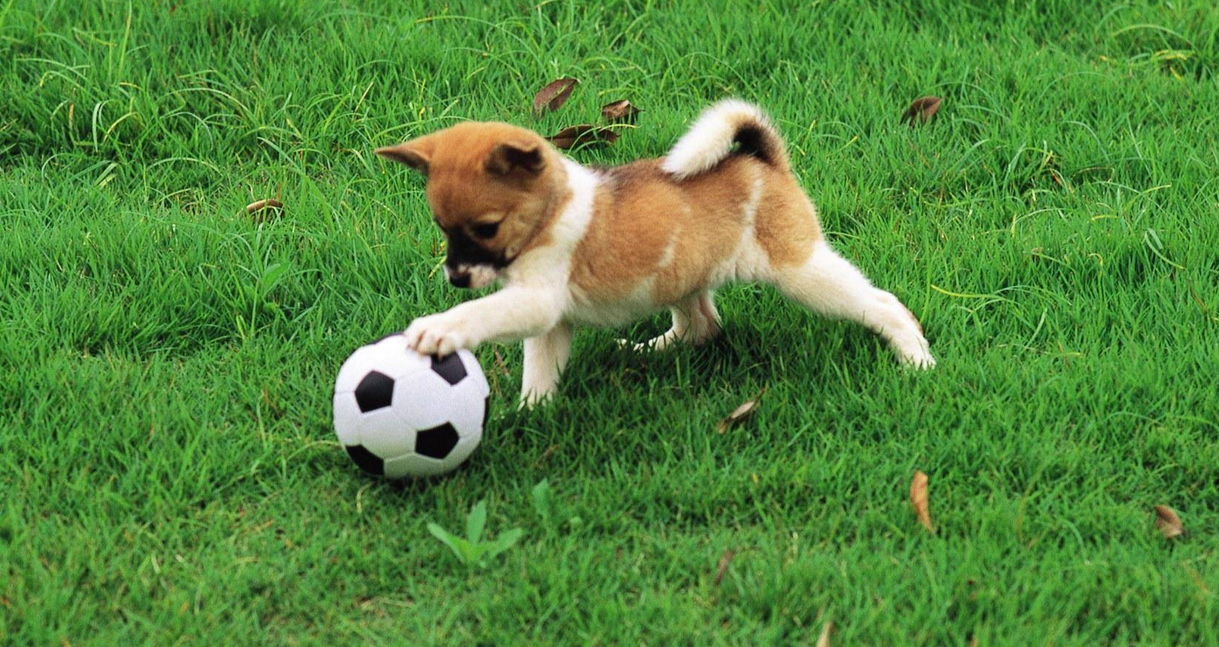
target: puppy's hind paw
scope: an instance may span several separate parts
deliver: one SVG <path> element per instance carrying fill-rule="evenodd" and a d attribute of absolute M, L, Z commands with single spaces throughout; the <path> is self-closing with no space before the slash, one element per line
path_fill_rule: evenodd
<path fill-rule="evenodd" d="M 649 344 L 633 342 L 627 339 L 620 338 L 615 340 L 616 346 L 621 349 L 631 350 L 638 353 L 650 350 Z"/>
<path fill-rule="evenodd" d="M 646 352 L 658 352 L 663 351 L 679 340 L 679 335 L 675 330 L 670 330 L 664 334 L 653 338 L 644 343 L 634 343 L 625 339 L 618 339 L 617 344 L 619 348 L 627 348 L 639 353 Z"/>

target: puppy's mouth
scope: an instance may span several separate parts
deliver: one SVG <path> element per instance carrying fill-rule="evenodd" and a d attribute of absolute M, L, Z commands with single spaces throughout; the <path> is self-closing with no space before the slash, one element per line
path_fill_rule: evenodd
<path fill-rule="evenodd" d="M 491 284 L 499 278 L 502 266 L 487 264 L 471 264 L 461 263 L 452 268 L 447 263 L 444 267 L 446 276 L 454 287 L 466 289 L 481 289 Z"/>

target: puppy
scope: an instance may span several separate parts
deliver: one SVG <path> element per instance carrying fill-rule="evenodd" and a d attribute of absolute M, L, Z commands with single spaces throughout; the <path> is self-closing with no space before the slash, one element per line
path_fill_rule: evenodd
<path fill-rule="evenodd" d="M 529 406 L 554 394 L 570 352 L 574 326 L 622 326 L 663 308 L 672 311 L 671 329 L 636 348 L 662 350 L 677 342 L 702 343 L 720 331 L 713 291 L 731 281 L 765 281 L 818 314 L 857 321 L 881 336 L 904 364 L 930 369 L 935 362 L 917 319 L 893 294 L 877 288 L 825 241 L 815 209 L 792 172 L 784 141 L 759 107 L 736 100 L 724 100 L 708 108 L 662 160 L 643 160 L 612 168 L 591 169 L 565 157 L 536 132 L 503 123 L 466 122 L 375 152 L 427 176 L 426 195 L 436 223 L 447 239 L 445 273 L 454 287 L 480 289 L 500 279 L 503 287 L 492 294 L 413 321 L 405 332 L 409 346 L 421 353 L 442 355 L 490 341 L 525 340 L 521 403 Z"/>

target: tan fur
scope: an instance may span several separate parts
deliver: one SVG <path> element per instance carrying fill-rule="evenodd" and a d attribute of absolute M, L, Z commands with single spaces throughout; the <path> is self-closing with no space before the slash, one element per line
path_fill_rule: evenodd
<path fill-rule="evenodd" d="M 775 267 L 803 263 L 822 233 L 811 205 L 794 178 L 750 157 L 736 157 L 701 175 L 679 182 L 659 169 L 659 160 L 640 161 L 602 171 L 609 181 L 601 188 L 589 231 L 575 252 L 571 281 L 595 299 L 619 300 L 652 278 L 652 301 L 655 306 L 668 306 L 707 287 L 712 271 L 733 252 L 748 228 L 753 227 L 752 235 Z M 761 181 L 761 193 L 752 219 L 744 212 L 754 181 Z M 662 266 L 667 246 L 674 245 L 671 262 Z"/>

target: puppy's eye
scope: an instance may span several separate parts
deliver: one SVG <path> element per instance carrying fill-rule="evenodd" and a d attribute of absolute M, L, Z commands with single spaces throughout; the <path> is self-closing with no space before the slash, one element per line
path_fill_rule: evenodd
<path fill-rule="evenodd" d="M 486 223 L 473 226 L 471 230 L 474 236 L 477 238 L 486 240 L 492 238 L 497 234 L 500 225 L 499 221 L 494 223 Z"/>

